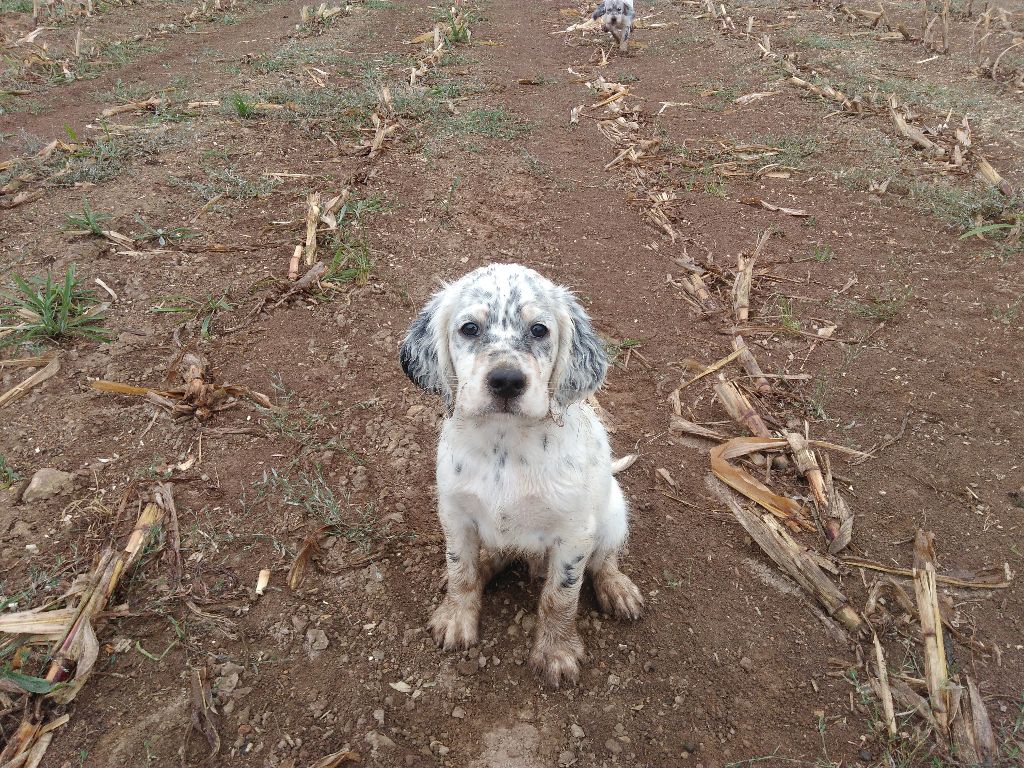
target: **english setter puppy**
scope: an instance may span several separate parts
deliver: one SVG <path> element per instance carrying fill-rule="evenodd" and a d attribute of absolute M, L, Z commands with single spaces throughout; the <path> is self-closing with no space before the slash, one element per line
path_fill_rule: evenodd
<path fill-rule="evenodd" d="M 644 601 L 638 588 L 619 570 L 618 557 L 627 535 L 627 504 L 614 476 L 608 437 L 587 398 L 601 386 L 608 368 L 605 351 L 584 310 L 569 290 L 520 265 L 494 264 L 471 272 L 434 295 L 413 322 L 399 352 L 404 371 L 417 386 L 443 397 L 447 411 L 437 451 L 438 512 L 446 540 L 447 594 L 428 624 L 435 641 L 447 650 L 476 644 L 483 591 L 488 579 L 519 555 L 546 571 L 530 665 L 552 685 L 577 680 L 584 647 L 575 625 L 583 573 L 589 571 L 601 610 L 621 618 L 639 619 Z"/>
<path fill-rule="evenodd" d="M 602 30 L 611 34 L 619 46 L 619 51 L 628 52 L 628 42 L 631 35 L 635 12 L 633 0 L 604 0 L 597 5 L 592 15 L 593 19 L 602 18 Z"/>

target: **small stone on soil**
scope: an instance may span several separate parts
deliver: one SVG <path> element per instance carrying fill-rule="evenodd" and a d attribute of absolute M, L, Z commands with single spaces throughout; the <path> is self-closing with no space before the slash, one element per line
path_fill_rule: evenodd
<path fill-rule="evenodd" d="M 44 468 L 37 471 L 31 479 L 22 496 L 22 502 L 27 503 L 44 500 L 69 492 L 73 489 L 74 475 L 58 470 L 50 468 Z"/>

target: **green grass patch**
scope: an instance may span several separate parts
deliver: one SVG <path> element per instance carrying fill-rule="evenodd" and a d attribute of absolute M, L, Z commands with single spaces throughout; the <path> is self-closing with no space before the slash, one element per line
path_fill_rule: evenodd
<path fill-rule="evenodd" d="M 273 492 L 281 493 L 283 504 L 301 509 L 307 518 L 328 527 L 330 534 L 341 537 L 354 544 L 362 552 L 369 553 L 378 545 L 395 537 L 390 533 L 389 525 L 381 520 L 372 504 L 363 506 L 355 505 L 337 494 L 324 476 L 322 469 L 319 465 L 309 471 L 299 471 L 290 476 L 275 470 L 267 471 L 258 486 L 261 493 L 266 494 Z"/>
<path fill-rule="evenodd" d="M 197 299 L 185 297 L 171 297 L 167 301 L 151 308 L 150 312 L 159 313 L 167 313 L 187 315 L 190 321 L 198 323 L 201 338 L 207 340 L 211 338 L 214 332 L 212 323 L 219 314 L 233 311 L 235 307 L 229 301 L 227 295 L 217 296 L 208 292 L 204 297 Z"/>
<path fill-rule="evenodd" d="M 828 263 L 834 260 L 835 256 L 834 250 L 828 244 L 815 244 L 812 249 L 811 254 L 811 258 L 818 263 Z"/>
<path fill-rule="evenodd" d="M 1024 198 L 1008 198 L 997 191 L 979 183 L 959 184 L 939 180 L 934 182 L 914 181 L 910 186 L 911 198 L 915 206 L 956 228 L 966 232 L 989 222 L 997 223 L 1004 216 L 1014 216 L 1024 205 Z"/>
<path fill-rule="evenodd" d="M 849 309 L 859 316 L 877 323 L 886 322 L 891 322 L 897 319 L 904 313 L 907 304 L 912 296 L 912 290 L 909 286 L 898 291 L 861 300 L 852 301 L 848 303 Z"/>
<path fill-rule="evenodd" d="M 9 465 L 5 456 L 0 455 L 0 489 L 8 489 L 21 479 L 21 475 L 17 472 Z"/>
<path fill-rule="evenodd" d="M 205 202 L 210 202 L 218 198 L 227 198 L 236 200 L 257 199 L 267 195 L 280 183 L 277 179 L 269 177 L 250 178 L 231 166 L 223 168 L 205 167 L 206 181 L 189 181 L 175 180 L 175 183 L 183 186 Z"/>
<path fill-rule="evenodd" d="M 522 136 L 531 130 L 531 126 L 503 108 L 479 108 L 451 118 L 447 123 L 446 128 L 449 135 L 480 136 L 496 140 L 512 140 Z"/>
<path fill-rule="evenodd" d="M 252 119 L 256 114 L 256 110 L 254 104 L 248 100 L 246 96 L 240 93 L 231 93 L 225 100 L 226 109 L 231 113 L 242 119 Z"/>
<path fill-rule="evenodd" d="M 81 213 L 66 214 L 66 229 L 75 230 L 96 236 L 102 236 L 108 228 L 106 223 L 112 219 L 111 215 L 93 210 L 86 199 L 83 203 L 83 209 Z"/>
<path fill-rule="evenodd" d="M 0 323 L 3 329 L 13 332 L 0 340 L 0 346 L 41 341 L 56 341 L 70 337 L 79 337 L 99 341 L 109 340 L 109 334 L 103 327 L 103 315 L 98 310 L 100 302 L 92 291 L 83 287 L 76 275 L 76 269 L 73 263 L 59 280 L 55 280 L 53 274 L 48 272 L 45 278 L 25 278 L 17 274 L 13 275 L 14 288 L 0 295 Z"/>

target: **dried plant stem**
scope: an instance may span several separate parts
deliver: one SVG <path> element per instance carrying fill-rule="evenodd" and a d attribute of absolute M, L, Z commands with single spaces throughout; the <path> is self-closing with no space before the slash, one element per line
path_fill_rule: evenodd
<path fill-rule="evenodd" d="M 915 562 L 913 572 L 915 592 L 924 647 L 925 673 L 931 711 L 942 737 L 948 740 L 950 729 L 950 696 L 946 657 L 943 638 L 941 614 L 939 608 L 932 534 L 919 529 L 915 542 Z"/>

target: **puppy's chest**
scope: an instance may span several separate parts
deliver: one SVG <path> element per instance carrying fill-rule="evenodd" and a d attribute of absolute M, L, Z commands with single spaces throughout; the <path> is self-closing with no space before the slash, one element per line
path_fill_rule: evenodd
<path fill-rule="evenodd" d="M 541 550 L 565 527 L 574 525 L 576 516 L 585 505 L 581 502 L 587 493 L 586 468 L 575 451 L 565 452 L 565 445 L 545 444 L 540 436 L 535 445 L 517 440 L 502 439 L 497 435 L 490 440 L 448 446 L 448 450 L 439 455 L 439 491 L 452 495 L 462 512 L 474 519 L 486 544 L 493 547 Z"/>
<path fill-rule="evenodd" d="M 474 494 L 484 501 L 521 504 L 561 495 L 560 489 L 568 489 L 578 477 L 578 464 L 575 457 L 560 455 L 520 442 L 495 439 L 482 445 L 454 446 L 451 451 L 451 484 L 460 491 Z"/>

